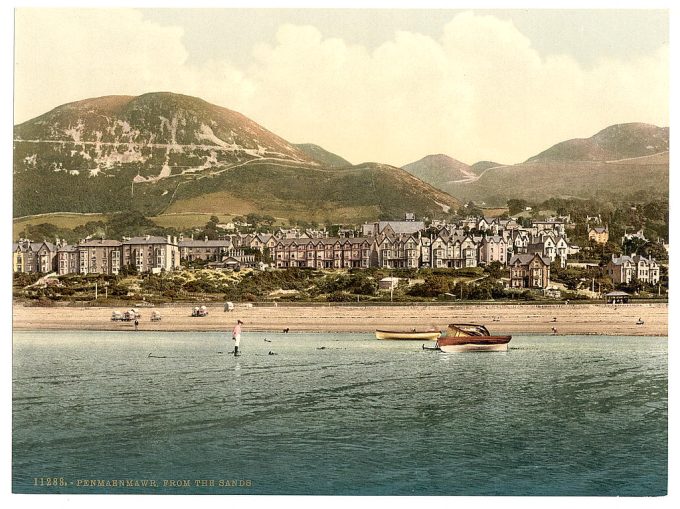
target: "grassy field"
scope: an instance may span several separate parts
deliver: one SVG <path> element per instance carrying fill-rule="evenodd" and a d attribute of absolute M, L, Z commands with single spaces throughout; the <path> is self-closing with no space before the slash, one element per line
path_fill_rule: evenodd
<path fill-rule="evenodd" d="M 50 223 L 58 227 L 71 229 L 91 221 L 107 221 L 107 215 L 96 213 L 89 214 L 73 213 L 50 213 L 13 219 L 13 234 L 15 239 L 26 226 L 46 223 Z"/>
<path fill-rule="evenodd" d="M 508 212 L 508 208 L 506 207 L 490 208 L 482 207 L 481 209 L 485 217 L 489 217 L 493 218 L 498 217 Z"/>
<path fill-rule="evenodd" d="M 200 212 L 201 214 L 216 215 L 227 215 L 231 217 L 238 215 L 243 216 L 252 212 L 258 212 L 256 205 L 249 201 L 236 197 L 235 194 L 228 191 L 218 191 L 200 196 L 185 198 L 174 201 L 160 217 L 170 214 L 182 214 Z"/>
<path fill-rule="evenodd" d="M 170 213 L 148 218 L 161 227 L 168 228 L 174 227 L 179 230 L 190 229 L 196 227 L 204 227 L 213 215 L 217 216 L 222 223 L 226 223 L 234 219 L 235 215 L 212 213 L 184 212 L 186 213 Z"/>

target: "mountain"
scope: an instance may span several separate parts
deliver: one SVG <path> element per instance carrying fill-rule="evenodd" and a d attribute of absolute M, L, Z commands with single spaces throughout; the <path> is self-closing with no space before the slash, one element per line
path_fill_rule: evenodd
<path fill-rule="evenodd" d="M 489 161 L 481 161 L 461 170 L 469 173 L 470 177 L 445 180 L 436 171 L 428 171 L 423 161 L 447 161 L 447 156 L 428 156 L 403 168 L 417 165 L 414 173 L 435 186 L 462 201 L 472 200 L 496 206 L 505 205 L 508 199 L 520 198 L 535 202 L 553 197 L 596 198 L 614 200 L 631 197 L 650 199 L 669 196 L 669 128 L 640 123 L 629 123 L 609 126 L 589 138 L 568 140 L 555 145 L 522 163 L 513 165 L 503 165 Z M 456 175 L 455 169 L 449 174 Z"/>
<path fill-rule="evenodd" d="M 103 171 L 120 163 L 146 163 L 156 157 L 174 168 L 181 161 L 201 162 L 207 166 L 225 162 L 240 162 L 254 158 L 272 157 L 301 161 L 311 161 L 302 151 L 239 113 L 206 102 L 197 98 L 164 92 L 137 96 L 110 96 L 84 100 L 60 106 L 45 114 L 15 127 L 15 141 L 42 147 L 46 143 L 64 147 L 69 158 L 69 171 L 96 167 Z"/>
<path fill-rule="evenodd" d="M 331 168 L 336 168 L 352 166 L 350 162 L 339 156 L 328 151 L 317 145 L 308 143 L 306 144 L 299 144 L 293 145 L 298 149 L 304 153 L 307 157 L 323 166 Z"/>
<path fill-rule="evenodd" d="M 438 154 L 434 155 L 429 155 L 417 161 L 407 164 L 401 168 L 418 178 L 435 186 L 449 182 L 467 180 L 475 176 L 470 166 L 444 154 Z"/>
<path fill-rule="evenodd" d="M 488 205 L 505 205 L 510 198 L 525 199 L 532 203 L 540 202 L 552 197 L 588 199 L 592 198 L 614 201 L 625 199 L 648 201 L 669 197 L 669 173 L 668 152 L 644 157 L 611 162 L 599 161 L 532 161 L 510 166 L 502 166 L 489 169 L 476 180 L 455 185 L 441 186 L 443 190 L 460 199 L 484 202 Z"/>
<path fill-rule="evenodd" d="M 477 175 L 479 175 L 488 169 L 494 167 L 503 166 L 502 164 L 490 161 L 480 161 L 471 165 L 470 170 Z"/>
<path fill-rule="evenodd" d="M 344 160 L 319 148 L 293 145 L 239 113 L 193 97 L 163 92 L 137 96 L 107 96 L 67 104 L 14 127 L 14 217 L 52 212 L 110 212 L 133 209 L 152 215 L 174 212 L 202 212 L 243 215 L 252 212 L 278 217 L 322 221 L 362 221 L 385 217 L 400 217 L 405 212 L 433 216 L 460 205 L 452 197 L 418 180 L 401 169 L 376 164 L 336 167 Z"/>
<path fill-rule="evenodd" d="M 606 128 L 589 138 L 568 140 L 557 144 L 535 156 L 530 158 L 527 162 L 542 161 L 611 161 L 648 156 L 669 150 L 669 129 L 642 123 L 629 123 L 610 126 Z"/>

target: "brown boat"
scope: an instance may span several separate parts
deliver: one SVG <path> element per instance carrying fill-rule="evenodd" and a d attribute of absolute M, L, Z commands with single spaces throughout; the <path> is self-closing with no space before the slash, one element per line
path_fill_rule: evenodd
<path fill-rule="evenodd" d="M 512 336 L 492 336 L 485 326 L 476 324 L 450 324 L 447 329 L 445 334 L 440 337 L 437 341 L 437 345 L 441 351 L 449 353 L 453 352 L 476 351 L 507 351 Z"/>

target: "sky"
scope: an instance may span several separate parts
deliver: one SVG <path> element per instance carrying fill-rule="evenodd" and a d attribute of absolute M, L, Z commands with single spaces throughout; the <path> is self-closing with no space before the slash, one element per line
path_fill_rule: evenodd
<path fill-rule="evenodd" d="M 470 165 L 484 159 L 506 164 L 519 163 L 558 142 L 571 138 L 588 137 L 614 123 L 644 122 L 662 126 L 669 125 L 669 19 L 667 10 L 568 10 L 322 9 L 53 9 L 25 7 L 15 10 L 14 91 L 14 124 L 18 124 L 67 102 L 106 95 L 135 95 L 157 91 L 170 91 L 195 96 L 242 113 L 292 143 L 315 143 L 355 164 L 373 161 L 402 166 L 430 154 L 446 154 Z"/>

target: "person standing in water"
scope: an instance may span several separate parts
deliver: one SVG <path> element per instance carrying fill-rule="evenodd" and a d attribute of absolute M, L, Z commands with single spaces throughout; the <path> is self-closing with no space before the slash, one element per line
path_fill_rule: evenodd
<path fill-rule="evenodd" d="M 239 347 L 242 328 L 241 327 L 243 323 L 241 320 L 237 320 L 237 323 L 232 332 L 232 339 L 235 343 L 234 354 L 235 356 L 239 355 L 238 352 Z"/>

